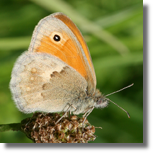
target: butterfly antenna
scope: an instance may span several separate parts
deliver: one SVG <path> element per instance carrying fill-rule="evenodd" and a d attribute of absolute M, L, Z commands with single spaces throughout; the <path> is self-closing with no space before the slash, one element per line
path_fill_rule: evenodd
<path fill-rule="evenodd" d="M 105 95 L 105 97 L 109 96 L 113 94 L 121 91 L 134 85 L 134 83 L 131 84 L 121 89 L 116 91 L 109 94 Z"/>
<path fill-rule="evenodd" d="M 134 83 L 131 84 L 121 89 L 106 95 L 106 97 L 111 95 L 113 94 L 121 91 L 134 85 Z M 118 107 L 125 112 L 126 112 L 127 115 L 129 119 L 130 117 L 130 116 L 128 112 L 117 104 L 111 100 L 107 98 L 106 98 L 107 100 L 114 104 Z"/>
<path fill-rule="evenodd" d="M 126 112 L 126 113 L 129 119 L 130 117 L 130 116 L 128 112 L 124 109 L 114 102 L 107 98 L 106 97 L 107 100 L 114 104 L 118 107 L 125 112 Z"/>

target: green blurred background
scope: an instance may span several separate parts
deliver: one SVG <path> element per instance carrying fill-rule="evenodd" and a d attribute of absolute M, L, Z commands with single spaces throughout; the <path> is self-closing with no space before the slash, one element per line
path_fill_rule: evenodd
<path fill-rule="evenodd" d="M 130 0 L 126 1 L 122 0 L 55 0 L 1 0 L 0 3 L 0 124 L 17 123 L 33 114 L 24 114 L 18 111 L 11 97 L 11 94 L 9 88 L 9 82 L 13 65 L 19 55 L 28 48 L 33 30 L 38 21 L 49 14 L 56 12 L 62 12 L 69 16 L 78 27 L 82 33 L 86 41 L 90 51 L 93 61 L 97 78 L 97 88 L 99 88 L 102 93 L 107 94 L 134 83 L 134 86 L 123 91 L 115 94 L 109 97 L 112 100 L 128 111 L 131 116 L 130 120 L 126 115 L 127 114 L 111 103 L 106 109 L 96 109 L 89 115 L 88 119 L 91 124 L 97 127 L 102 127 L 103 129 L 96 128 L 97 139 L 92 143 L 143 143 L 143 0 Z M 22 132 L 4 132 L 0 134 L 0 142 L 9 143 L 25 142 L 26 143 L 31 142 Z"/>

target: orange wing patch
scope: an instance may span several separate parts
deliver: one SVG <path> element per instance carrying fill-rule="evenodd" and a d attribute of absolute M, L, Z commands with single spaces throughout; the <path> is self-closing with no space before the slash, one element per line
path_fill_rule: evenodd
<path fill-rule="evenodd" d="M 41 43 L 40 46 L 34 51 L 39 52 L 48 53 L 53 55 L 59 58 L 70 66 L 76 69 L 82 76 L 86 78 L 87 74 L 85 68 L 84 63 L 82 59 L 82 58 L 77 51 L 78 49 L 75 42 L 71 39 L 69 37 L 65 32 L 62 32 L 62 37 L 60 42 L 56 42 L 52 40 L 52 38 L 54 34 L 51 34 L 51 36 L 45 36 L 41 39 Z"/>
<path fill-rule="evenodd" d="M 61 13 L 56 13 L 55 17 L 59 19 L 65 23 L 71 30 L 75 35 L 77 38 L 83 49 L 86 56 L 86 57 L 91 69 L 93 77 L 94 77 L 94 82 L 96 87 L 96 78 L 94 69 L 91 58 L 88 48 L 85 41 L 84 40 L 83 36 L 82 35 L 74 23 L 65 15 Z"/>
<path fill-rule="evenodd" d="M 61 13 L 56 13 L 54 14 L 49 16 L 41 20 L 35 29 L 32 40 L 31 45 L 30 43 L 29 51 L 36 52 L 41 52 L 50 54 L 55 56 L 59 58 L 77 71 L 85 78 L 88 83 L 88 92 L 92 94 L 93 93 L 95 92 L 96 86 L 96 78 L 94 69 L 90 55 L 88 48 L 82 36 L 82 35 L 74 23 L 65 15 Z M 60 36 L 60 41 L 55 41 L 54 38 L 55 34 L 56 35 Z"/>

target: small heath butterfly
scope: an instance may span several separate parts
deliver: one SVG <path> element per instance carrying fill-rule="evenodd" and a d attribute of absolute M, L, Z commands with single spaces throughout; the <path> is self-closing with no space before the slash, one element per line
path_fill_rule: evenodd
<path fill-rule="evenodd" d="M 94 69 L 89 51 L 87 46 L 80 32 L 76 26 L 67 16 L 62 13 L 54 13 L 42 19 L 35 28 L 33 33 L 32 38 L 28 51 L 24 52 L 18 59 L 15 64 L 12 72 L 10 84 L 10 88 L 15 102 L 18 109 L 22 112 L 27 113 L 31 113 L 36 111 L 47 112 L 67 112 L 69 111 L 75 114 L 85 113 L 86 116 L 89 115 L 94 108 L 103 108 L 107 106 L 110 100 L 101 94 L 99 90 L 96 87 L 96 78 Z M 130 115 L 123 109 L 128 115 Z"/>

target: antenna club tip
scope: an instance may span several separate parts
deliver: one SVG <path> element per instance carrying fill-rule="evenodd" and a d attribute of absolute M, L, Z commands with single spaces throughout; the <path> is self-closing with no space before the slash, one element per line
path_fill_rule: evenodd
<path fill-rule="evenodd" d="M 127 115 L 129 119 L 130 117 L 129 113 L 128 112 Z"/>

